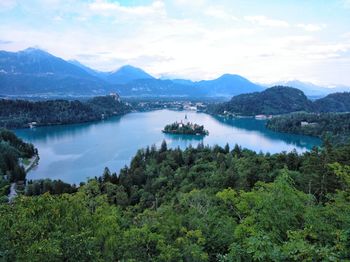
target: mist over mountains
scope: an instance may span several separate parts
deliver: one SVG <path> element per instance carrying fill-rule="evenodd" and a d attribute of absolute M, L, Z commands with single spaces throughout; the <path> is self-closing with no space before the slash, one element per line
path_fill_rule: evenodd
<path fill-rule="evenodd" d="M 92 69 L 75 60 L 71 61 L 67 61 L 42 50 L 33 48 L 29 48 L 22 51 L 14 52 L 0 51 L 0 95 L 20 96 L 88 96 L 101 95 L 113 92 L 118 92 L 121 96 L 136 97 L 204 97 L 219 97 L 228 98 L 245 93 L 260 92 L 267 88 L 252 82 L 242 76 L 231 74 L 225 74 L 216 79 L 210 80 L 204 80 L 195 82 L 185 79 L 157 79 L 143 70 L 129 65 L 123 66 L 117 70 L 110 72 L 103 72 Z M 304 83 L 299 81 L 285 82 L 284 85 L 292 86 L 300 89 L 308 96 L 318 96 L 320 97 L 339 90 L 321 87 L 308 83 Z"/>
<path fill-rule="evenodd" d="M 332 93 L 341 92 L 349 92 L 350 88 L 345 86 L 330 87 L 326 87 L 318 85 L 308 82 L 304 82 L 297 80 L 292 80 L 288 81 L 282 81 L 276 82 L 271 85 L 276 86 L 287 86 L 296 88 L 304 92 L 307 96 L 312 97 L 322 97 Z"/>

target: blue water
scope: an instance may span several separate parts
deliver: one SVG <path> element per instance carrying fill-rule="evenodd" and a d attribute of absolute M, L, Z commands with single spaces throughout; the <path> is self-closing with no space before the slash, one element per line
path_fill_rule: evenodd
<path fill-rule="evenodd" d="M 176 147 L 185 148 L 191 144 L 195 147 L 200 141 L 207 145 L 213 145 L 217 144 L 223 146 L 228 142 L 232 148 L 236 143 L 243 147 L 257 151 L 274 153 L 284 151 L 296 150 L 302 152 L 320 144 L 320 139 L 305 136 L 286 134 L 273 132 L 265 128 L 265 121 L 250 119 L 227 119 L 219 117 L 214 117 L 204 113 L 163 110 L 149 112 L 133 113 L 99 122 L 59 126 L 41 127 L 33 129 L 27 129 L 15 130 L 16 134 L 25 140 L 31 142 L 38 148 L 40 157 L 39 165 L 28 174 L 28 179 L 37 179 L 44 178 L 59 179 L 71 183 L 85 182 L 88 177 L 100 176 L 106 166 L 112 171 L 117 172 L 124 166 L 129 164 L 131 159 L 138 149 L 154 144 L 160 146 L 161 142 L 165 139 L 169 147 Z M 204 137 L 173 135 L 165 134 L 161 132 L 165 125 L 185 118 L 186 113 L 189 121 L 204 125 L 209 132 L 208 136 Z"/>

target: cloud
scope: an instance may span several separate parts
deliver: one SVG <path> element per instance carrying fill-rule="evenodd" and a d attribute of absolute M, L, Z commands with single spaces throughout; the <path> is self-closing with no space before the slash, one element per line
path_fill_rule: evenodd
<path fill-rule="evenodd" d="M 275 27 L 289 27 L 289 23 L 285 21 L 281 20 L 274 19 L 268 18 L 269 17 L 258 15 L 260 16 L 245 16 L 244 19 L 249 22 L 260 25 L 260 26 Z"/>
<path fill-rule="evenodd" d="M 173 0 L 173 1 L 175 5 L 184 7 L 189 8 L 195 8 L 202 7 L 206 5 L 206 0 L 190 0 L 192 1 L 184 0 Z"/>
<path fill-rule="evenodd" d="M 151 5 L 143 6 L 123 6 L 118 2 L 109 2 L 105 0 L 96 0 L 89 4 L 89 8 L 94 14 L 108 16 L 117 16 L 121 14 L 137 16 L 142 16 L 155 15 L 155 14 L 164 16 L 165 12 L 165 7 L 164 2 L 159 0 L 155 0 Z"/>
<path fill-rule="evenodd" d="M 58 22 L 63 20 L 62 16 L 57 15 L 57 16 L 54 17 L 53 20 Z"/>
<path fill-rule="evenodd" d="M 90 60 L 94 59 L 98 59 L 100 55 L 94 54 L 77 54 L 76 56 L 80 59 L 88 60 L 92 59 Z"/>
<path fill-rule="evenodd" d="M 5 45 L 13 43 L 12 41 L 6 40 L 1 40 L 0 38 L 0 45 Z"/>
<path fill-rule="evenodd" d="M 7 11 L 13 8 L 17 5 L 17 1 L 15 0 L 1 0 L 0 3 L 0 12 L 3 11 Z"/>
<path fill-rule="evenodd" d="M 297 27 L 304 29 L 306 31 L 311 32 L 315 32 L 320 31 L 325 28 L 326 28 L 326 25 L 322 24 L 323 25 L 309 24 L 298 24 Z"/>
<path fill-rule="evenodd" d="M 255 1 L 261 15 L 252 15 L 251 10 L 237 1 L 220 1 L 220 4 L 205 0 L 165 0 L 129 1 L 135 4 L 126 6 L 115 0 L 44 0 L 22 1 L 18 0 L 17 6 L 23 11 L 20 18 L 15 9 L 0 17 L 0 44 L 3 49 L 15 51 L 39 44 L 53 54 L 66 59 L 76 59 L 93 68 L 105 71 L 113 70 L 125 64 L 130 64 L 141 67 L 157 77 L 166 74 L 195 80 L 215 78 L 223 73 L 238 73 L 254 81 L 274 81 L 279 77 L 308 79 L 310 75 L 316 80 L 318 72 L 315 68 L 320 65 L 332 65 L 328 72 L 324 69 L 318 79 L 339 79 L 350 84 L 349 76 L 341 77 L 341 72 L 347 72 L 350 65 L 349 53 L 350 35 L 343 16 L 341 19 L 327 17 L 320 12 L 317 17 L 305 10 L 305 20 L 301 18 L 296 21 L 292 18 Z M 310 17 L 326 24 L 308 23 Z M 311 34 L 323 29 L 325 34 Z M 337 8 L 344 12 L 343 7 L 338 4 Z M 284 20 L 274 19 L 282 16 Z M 0 0 L 0 5 L 6 2 Z"/>
<path fill-rule="evenodd" d="M 238 21 L 239 19 L 235 16 L 226 11 L 225 9 L 220 7 L 216 7 L 212 6 L 205 9 L 203 13 L 208 16 L 213 18 L 227 20 Z"/>
<path fill-rule="evenodd" d="M 342 3 L 345 8 L 350 8 L 350 0 L 341 0 Z"/>

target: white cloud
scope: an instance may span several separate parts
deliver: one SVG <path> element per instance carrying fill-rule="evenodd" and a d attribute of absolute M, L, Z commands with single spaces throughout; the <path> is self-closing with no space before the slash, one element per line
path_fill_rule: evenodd
<path fill-rule="evenodd" d="M 211 7 L 206 8 L 203 13 L 208 16 L 213 18 L 227 20 L 238 21 L 239 19 L 235 16 L 226 11 L 224 8 L 211 6 Z"/>
<path fill-rule="evenodd" d="M 0 3 L 0 12 L 2 11 L 6 11 L 11 9 L 15 7 L 17 5 L 17 1 L 15 0 L 1 0 Z"/>
<path fill-rule="evenodd" d="M 62 16 L 57 15 L 57 16 L 54 17 L 53 20 L 58 22 L 63 20 Z"/>
<path fill-rule="evenodd" d="M 196 8 L 204 6 L 206 4 L 206 0 L 190 0 L 192 1 L 184 0 L 173 0 L 173 1 L 175 5 L 184 7 L 191 8 L 195 7 Z"/>
<path fill-rule="evenodd" d="M 90 67 L 105 71 L 110 71 L 128 63 L 141 67 L 155 76 L 169 75 L 197 80 L 214 78 L 224 73 L 235 73 L 240 74 L 254 81 L 275 81 L 281 78 L 317 79 L 316 65 L 332 64 L 329 74 L 325 69 L 319 79 L 340 77 L 340 72 L 348 70 L 350 63 L 345 61 L 349 50 L 350 39 L 345 30 L 327 38 L 316 33 L 320 26 L 326 33 L 329 28 L 322 24 L 309 24 L 302 20 L 297 23 L 287 20 L 272 19 L 276 14 L 264 12 L 265 16 L 252 16 L 239 10 L 238 6 L 215 5 L 206 3 L 206 0 L 175 0 L 170 3 L 166 1 L 154 0 L 147 5 L 125 6 L 115 1 L 100 0 L 80 1 L 70 5 L 68 0 L 33 0 L 36 4 L 31 5 L 27 2 L 20 2 L 21 8 L 28 11 L 28 15 L 40 17 L 40 26 L 34 27 L 28 23 L 21 23 L 21 19 L 16 17 L 15 22 L 0 19 L 0 34 L 2 39 L 8 40 L 11 44 L 0 43 L 4 48 L 14 51 L 31 46 L 39 45 L 55 55 L 68 59 L 77 59 Z M 344 76 L 344 83 L 350 79 Z M 46 1 L 50 1 L 50 5 L 45 5 Z"/>
<path fill-rule="evenodd" d="M 306 31 L 311 32 L 315 32 L 320 31 L 325 28 L 326 28 L 326 25 L 322 24 L 323 25 L 311 24 L 298 24 L 297 27 L 304 29 Z"/>
<path fill-rule="evenodd" d="M 346 8 L 350 8 L 350 0 L 341 0 L 344 7 Z"/>
<path fill-rule="evenodd" d="M 151 5 L 145 6 L 123 6 L 118 3 L 120 2 L 109 2 L 105 0 L 96 0 L 89 4 L 89 9 L 95 13 L 95 14 L 104 15 L 114 16 L 120 14 L 139 16 L 156 15 L 154 14 L 161 15 L 165 15 L 165 6 L 163 1 L 158 0 L 154 1 Z"/>
<path fill-rule="evenodd" d="M 261 26 L 276 27 L 289 27 L 289 23 L 285 21 L 282 20 L 272 19 L 265 16 L 260 15 L 258 16 L 245 16 L 244 18 L 245 20 Z"/>

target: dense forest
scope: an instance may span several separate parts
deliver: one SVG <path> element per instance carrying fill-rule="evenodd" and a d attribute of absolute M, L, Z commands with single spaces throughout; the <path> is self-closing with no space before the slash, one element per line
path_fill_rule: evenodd
<path fill-rule="evenodd" d="M 302 111 L 322 113 L 327 112 L 350 112 L 350 93 L 335 93 L 314 101 L 309 100 L 301 90 L 295 88 L 282 86 L 274 86 L 263 91 L 235 96 L 228 102 L 220 103 L 212 105 L 208 108 L 208 112 L 214 114 L 231 114 L 247 116 L 252 116 L 261 114 L 270 115 L 276 115 Z"/>
<path fill-rule="evenodd" d="M 6 196 L 9 192 L 10 182 L 24 181 L 26 175 L 25 171 L 19 160 L 20 158 L 23 159 L 29 158 L 36 154 L 36 150 L 32 144 L 25 143 L 20 139 L 13 133 L 7 130 L 0 129 L 0 203 L 7 200 Z"/>
<path fill-rule="evenodd" d="M 36 125 L 48 125 L 67 124 L 85 122 L 99 120 L 102 118 L 125 113 L 130 112 L 130 107 L 119 100 L 118 96 L 102 96 L 100 97 L 96 97 L 84 102 L 76 100 L 75 101 L 63 100 L 53 100 L 33 102 L 24 100 L 12 100 L 0 99 L 0 127 L 11 128 L 24 128 L 29 126 L 29 123 L 36 122 Z"/>
<path fill-rule="evenodd" d="M 258 153 L 236 146 L 231 150 L 227 144 L 224 148 L 217 146 L 210 148 L 199 144 L 197 148 L 190 147 L 185 150 L 170 149 L 164 141 L 159 149 L 154 146 L 138 151 L 128 167 L 123 168 L 118 175 L 106 169 L 102 176 L 89 181 L 74 193 L 55 195 L 38 191 L 38 196 L 20 196 L 11 204 L 0 204 L 0 260 L 5 261 L 235 261 L 343 261 L 350 259 L 350 145 L 335 147 L 326 142 L 324 146 L 301 154 L 295 152 L 272 154 Z"/>
<path fill-rule="evenodd" d="M 68 183 L 66 183 L 60 180 L 42 179 L 38 179 L 40 180 L 29 180 L 26 185 L 24 193 L 27 196 L 35 196 L 40 195 L 45 193 L 49 193 L 53 195 L 57 195 L 65 193 L 73 193 L 77 192 L 77 188 L 76 185 L 72 185 Z"/>
<path fill-rule="evenodd" d="M 330 94 L 323 98 L 319 99 L 314 102 L 314 107 L 316 112 L 350 112 L 350 92 L 346 92 L 342 93 L 336 93 Z"/>
<path fill-rule="evenodd" d="M 266 126 L 270 129 L 275 131 L 282 132 L 315 136 L 325 139 L 329 139 L 332 143 L 339 144 L 348 143 L 350 139 L 350 113 L 324 113 L 320 114 L 312 113 L 294 113 L 292 114 L 284 115 L 272 118 L 268 120 Z"/>

